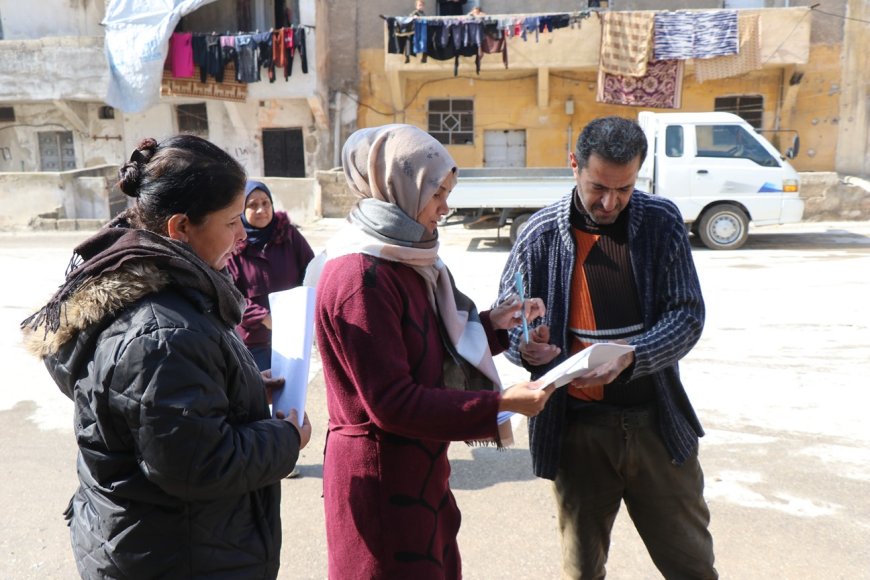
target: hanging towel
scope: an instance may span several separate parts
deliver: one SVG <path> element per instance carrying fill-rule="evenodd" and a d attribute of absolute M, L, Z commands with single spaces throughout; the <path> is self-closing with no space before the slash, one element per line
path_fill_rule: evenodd
<path fill-rule="evenodd" d="M 730 10 L 691 11 L 657 12 L 654 18 L 654 60 L 699 59 L 738 54 L 738 32 L 737 11 Z"/>
<path fill-rule="evenodd" d="M 741 11 L 738 15 L 739 43 L 738 54 L 734 55 L 708 59 L 702 59 L 695 62 L 695 79 L 699 82 L 736 76 L 760 69 L 762 65 L 760 40 L 761 36 L 761 26 L 758 12 Z"/>
<path fill-rule="evenodd" d="M 693 58 L 702 59 L 733 55 L 738 53 L 738 25 L 737 10 L 712 10 L 695 13 L 695 28 L 693 50 Z"/>
<path fill-rule="evenodd" d="M 603 103 L 656 108 L 679 109 L 681 105 L 681 97 L 683 73 L 683 61 L 679 60 L 653 61 L 647 64 L 647 74 L 642 77 L 612 75 L 599 69 L 597 101 Z"/>
<path fill-rule="evenodd" d="M 672 12 L 659 12 L 654 15 L 654 60 L 680 59 L 681 60 L 693 58 L 694 34 L 694 16 L 692 12 L 686 11 L 676 11 Z"/>
<path fill-rule="evenodd" d="M 615 75 L 640 77 L 646 74 L 648 60 L 649 60 L 654 19 L 653 13 L 641 12 L 607 12 L 603 14 L 602 25 L 599 66 L 601 71 Z"/>

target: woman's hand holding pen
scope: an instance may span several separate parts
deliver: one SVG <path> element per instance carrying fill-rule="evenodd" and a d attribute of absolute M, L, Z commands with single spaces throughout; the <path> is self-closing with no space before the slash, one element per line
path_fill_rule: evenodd
<path fill-rule="evenodd" d="M 526 321 L 530 322 L 545 315 L 546 308 L 541 298 L 532 298 L 521 301 L 516 293 L 512 293 L 503 301 L 497 306 L 490 311 L 490 321 L 495 329 L 509 330 L 522 324 L 522 317 L 525 316 Z"/>
<path fill-rule="evenodd" d="M 531 417 L 535 416 L 542 411 L 554 389 L 552 384 L 542 389 L 540 382 L 522 382 L 514 385 L 503 392 L 499 407 L 499 411 L 508 411 L 522 414 Z"/>

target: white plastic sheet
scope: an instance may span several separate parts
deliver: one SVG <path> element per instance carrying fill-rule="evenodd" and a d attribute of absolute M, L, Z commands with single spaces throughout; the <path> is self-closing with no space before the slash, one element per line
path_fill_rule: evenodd
<path fill-rule="evenodd" d="M 181 17 L 215 0 L 110 0 L 106 10 L 106 15 L 102 23 L 106 27 L 105 47 L 110 76 L 106 103 L 127 113 L 141 112 L 158 102 L 163 66 L 167 55 L 169 38 Z"/>

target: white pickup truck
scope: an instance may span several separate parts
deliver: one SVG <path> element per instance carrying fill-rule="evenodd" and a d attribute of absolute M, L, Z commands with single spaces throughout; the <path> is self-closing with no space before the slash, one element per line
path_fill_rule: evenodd
<path fill-rule="evenodd" d="M 755 225 L 791 223 L 801 221 L 805 204 L 799 194 L 799 176 L 784 156 L 768 141 L 739 116 L 727 113 L 656 113 L 644 111 L 638 115 L 638 121 L 647 136 L 649 147 L 646 160 L 640 169 L 637 185 L 639 190 L 667 197 L 675 202 L 692 232 L 710 249 L 737 249 L 745 243 L 750 221 Z M 446 223 L 459 219 L 467 224 L 478 220 L 497 219 L 499 228 L 510 223 L 510 240 L 514 241 L 528 218 L 537 210 L 555 201 L 570 191 L 575 184 L 570 168 L 494 168 L 460 169 L 459 181 L 448 202 L 454 211 Z M 798 143 L 796 139 L 787 157 L 797 155 Z"/>

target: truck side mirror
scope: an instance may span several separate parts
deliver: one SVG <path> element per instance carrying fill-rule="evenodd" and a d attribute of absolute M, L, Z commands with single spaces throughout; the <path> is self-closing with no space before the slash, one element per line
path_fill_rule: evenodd
<path fill-rule="evenodd" d="M 791 148 L 790 146 L 786 151 L 786 156 L 790 159 L 794 159 L 798 155 L 800 148 L 800 140 L 799 135 L 795 135 Z"/>

